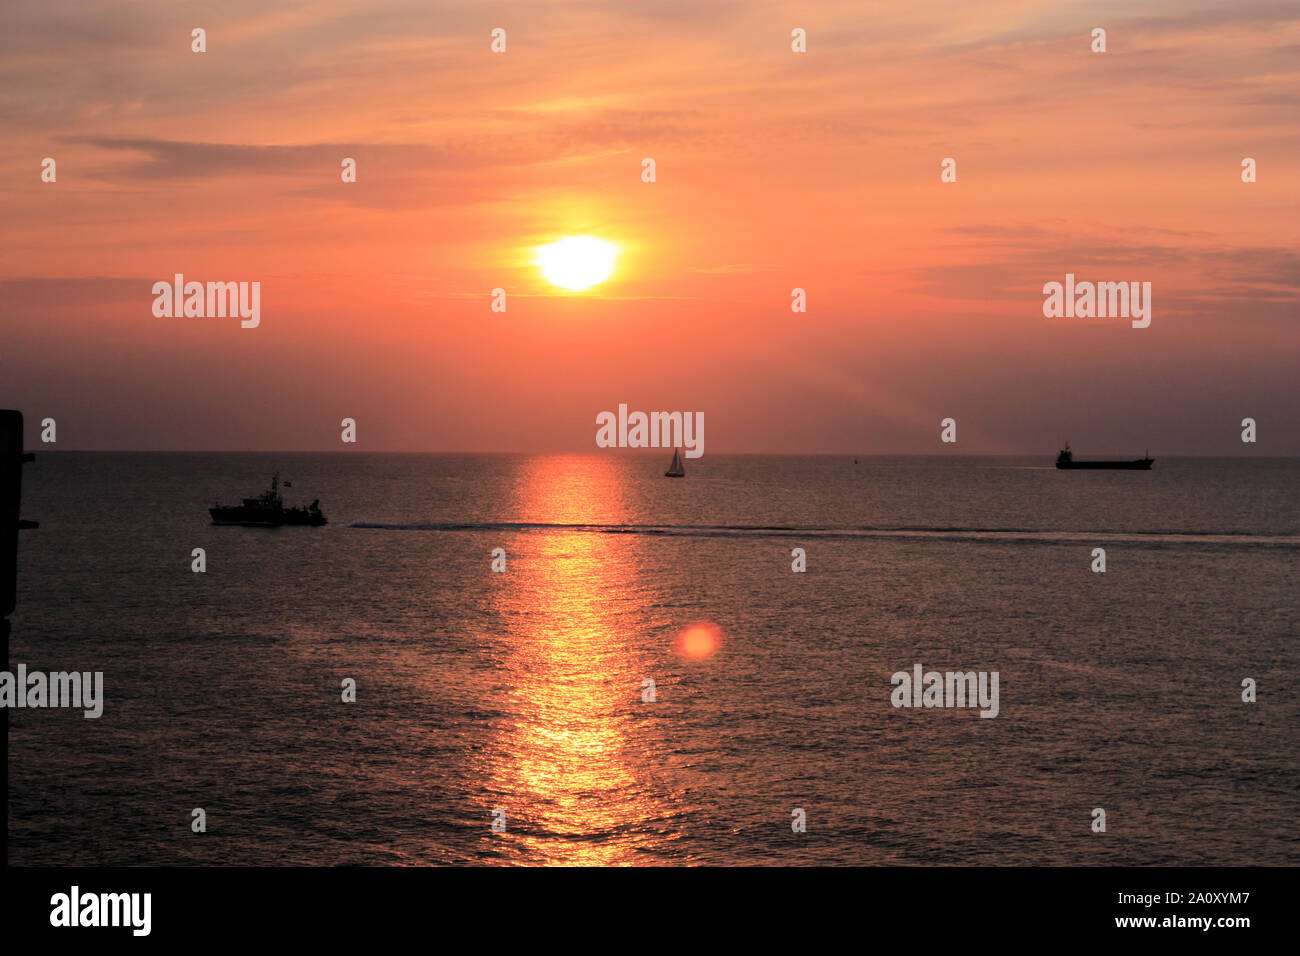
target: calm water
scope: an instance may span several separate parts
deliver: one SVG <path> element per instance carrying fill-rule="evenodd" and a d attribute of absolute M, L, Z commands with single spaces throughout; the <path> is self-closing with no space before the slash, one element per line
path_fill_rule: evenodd
<path fill-rule="evenodd" d="M 10 711 L 8 861 L 18 864 L 796 863 L 801 864 L 1300 863 L 1300 758 L 1297 753 L 1300 604 L 1300 461 L 1159 459 L 1151 473 L 1058 473 L 1047 458 L 704 457 L 681 482 L 663 479 L 664 456 L 111 455 L 42 453 L 25 471 L 25 513 L 42 527 L 21 537 L 19 599 L 9 660 L 37 669 L 103 670 L 107 702 L 99 721 L 72 711 Z M 999 670 L 1001 716 L 979 720 L 976 710 L 892 709 L 890 675 L 920 662 L 929 670 Z M 269 530 L 210 527 L 206 507 L 260 491 L 276 467 L 293 482 L 288 501 L 320 499 L 330 526 Z M 672 639 L 691 622 L 715 621 L 725 637 L 716 655 L 698 662 L 677 655 Z M 1240 703 L 1241 678 L 1258 680 L 1259 703 Z M 1089 833 L 1092 807 L 1107 809 L 1108 833 Z M 807 549 L 808 573 L 790 573 L 792 547 Z M 1107 574 L 1089 572 L 1094 546 L 1107 548 Z M 207 809 L 208 833 L 189 832 L 193 807 Z M 355 678 L 359 701 L 340 703 L 340 681 Z M 207 549 L 207 573 L 190 572 L 193 547 Z M 793 807 L 807 810 L 808 832 L 791 832 Z M 507 573 L 489 571 L 495 547 L 508 552 Z M 506 810 L 507 832 L 490 832 L 492 808 Z M 642 679 L 657 682 L 657 702 L 641 702 Z"/>

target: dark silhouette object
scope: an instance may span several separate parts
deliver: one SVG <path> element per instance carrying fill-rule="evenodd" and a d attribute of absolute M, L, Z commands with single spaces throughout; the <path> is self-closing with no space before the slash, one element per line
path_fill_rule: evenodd
<path fill-rule="evenodd" d="M 673 458 L 669 468 L 665 473 L 665 477 L 685 477 L 684 464 L 680 453 L 680 449 L 675 449 Z"/>
<path fill-rule="evenodd" d="M 0 410 L 0 637 L 8 639 L 10 626 L 8 616 L 15 610 L 16 600 L 17 544 L 19 530 L 37 528 L 37 522 L 20 520 L 21 490 L 21 465 L 34 459 L 34 455 L 22 453 L 23 419 L 20 412 L 13 410 Z"/>
<path fill-rule="evenodd" d="M 319 498 L 308 507 L 285 507 L 279 491 L 279 474 L 273 476 L 271 488 L 258 497 L 243 498 L 243 505 L 233 506 L 214 505 L 209 511 L 214 525 L 238 525 L 256 527 L 277 527 L 288 525 L 320 526 L 326 524 L 327 520 L 319 508 Z"/>
<path fill-rule="evenodd" d="M 1063 450 L 1061 450 L 1056 461 L 1056 468 L 1064 470 L 1083 469 L 1151 470 L 1153 460 L 1145 451 L 1143 459 L 1129 460 L 1075 460 L 1067 441 Z"/>

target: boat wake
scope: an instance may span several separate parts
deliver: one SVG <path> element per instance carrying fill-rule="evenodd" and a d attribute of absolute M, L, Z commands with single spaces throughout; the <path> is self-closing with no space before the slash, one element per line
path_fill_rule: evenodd
<path fill-rule="evenodd" d="M 1300 548 L 1300 536 L 1188 531 L 1068 531 L 1033 529 L 936 527 L 892 528 L 867 527 L 838 529 L 789 526 L 735 525 L 660 525 L 503 522 L 386 523 L 367 521 L 355 521 L 345 526 L 351 529 L 396 531 L 455 532 L 491 531 L 545 533 L 552 532 L 702 537 L 900 538 L 1001 542 L 1014 541 L 1052 543 L 1076 542 L 1130 542 L 1152 544 L 1190 544 Z"/>

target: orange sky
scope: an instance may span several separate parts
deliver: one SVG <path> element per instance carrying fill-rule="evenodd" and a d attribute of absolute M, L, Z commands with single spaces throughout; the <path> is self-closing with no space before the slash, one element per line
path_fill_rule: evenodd
<path fill-rule="evenodd" d="M 339 419 L 357 419 L 360 450 L 595 451 L 595 414 L 618 407 L 704 411 L 709 451 L 1053 453 L 1064 436 L 1082 451 L 1241 454 L 1240 419 L 1261 423 L 1255 454 L 1300 455 L 1295 418 L 1300 312 L 1300 7 L 1293 3 L 906 3 L 412 3 L 193 4 L 12 2 L 0 48 L 0 208 L 0 406 L 21 408 L 30 422 L 56 417 L 60 448 L 340 450 Z M 1043 319 L 1041 286 L 1069 272 L 1083 279 L 1152 282 L 1153 323 Z M 178 272 L 198 281 L 261 281 L 262 325 L 245 331 L 234 319 L 154 318 L 151 285 Z M 579 296 L 548 286 L 532 262 L 535 246 L 575 233 L 598 235 L 623 248 L 614 278 Z M 939 445 L 941 418 L 958 419 L 958 446 Z M 341 158 L 357 158 L 358 183 L 340 182 Z M 790 312 L 791 288 L 807 289 L 808 313 Z M 791 28 L 808 31 L 808 53 L 790 52 Z M 954 156 L 959 181 L 940 183 L 939 162 Z M 1090 31 L 1106 28 L 1108 53 L 1090 53 Z M 489 52 L 492 28 L 507 30 L 507 53 Z M 1258 160 L 1258 183 L 1240 182 L 1245 156 Z M 190 52 L 194 26 L 206 28 L 208 53 Z M 57 159 L 57 183 L 40 182 L 44 156 Z M 508 290 L 508 312 L 489 310 L 494 287 Z M 658 182 L 641 182 L 642 157 L 656 159 Z"/>

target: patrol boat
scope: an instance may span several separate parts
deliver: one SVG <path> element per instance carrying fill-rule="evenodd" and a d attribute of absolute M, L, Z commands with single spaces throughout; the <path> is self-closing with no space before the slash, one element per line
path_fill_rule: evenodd
<path fill-rule="evenodd" d="M 223 506 L 216 504 L 209 511 L 214 525 L 236 525 L 262 527 L 277 527 L 285 525 L 321 526 L 328 522 L 319 508 L 319 499 L 315 500 L 307 507 L 285 507 L 279 491 L 279 477 L 277 473 L 272 479 L 271 487 L 259 497 L 243 498 L 243 504 L 239 506 Z"/>

